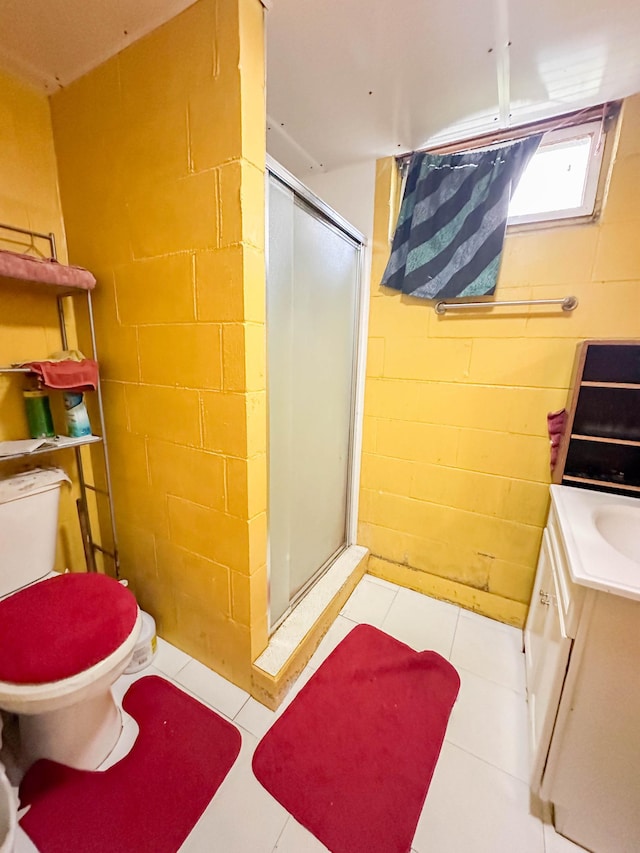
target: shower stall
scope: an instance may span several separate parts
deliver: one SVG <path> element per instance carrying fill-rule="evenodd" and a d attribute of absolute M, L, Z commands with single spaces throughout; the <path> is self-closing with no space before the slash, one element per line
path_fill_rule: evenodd
<path fill-rule="evenodd" d="M 267 167 L 267 313 L 268 473 L 270 629 L 274 630 L 333 562 L 355 539 L 355 472 L 358 460 L 355 449 L 360 299 L 364 237 L 270 158 Z"/>

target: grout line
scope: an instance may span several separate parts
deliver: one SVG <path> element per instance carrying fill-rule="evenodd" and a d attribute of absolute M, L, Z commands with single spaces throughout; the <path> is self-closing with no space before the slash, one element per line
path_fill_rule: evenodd
<path fill-rule="evenodd" d="M 273 848 L 272 853 L 277 853 L 278 846 L 280 841 L 281 840 L 287 826 L 292 818 L 289 814 L 285 822 Z"/>
<path fill-rule="evenodd" d="M 401 587 L 397 584 L 378 577 L 367 572 L 361 580 L 361 582 L 366 580 L 368 582 L 385 589 L 389 589 L 393 587 L 396 593 Z"/>
<path fill-rule="evenodd" d="M 396 600 L 399 590 L 396 590 L 393 595 L 391 600 L 389 604 L 380 623 L 380 629 L 382 630 L 385 621 L 389 614 L 392 607 Z"/>
<path fill-rule="evenodd" d="M 178 680 L 178 675 L 188 664 L 185 665 L 173 678 L 176 686 L 185 693 L 198 701 L 206 707 L 212 710 L 219 715 L 230 722 L 234 722 L 234 717 L 232 717 L 225 711 L 204 697 L 198 692 L 192 688 L 185 685 Z M 227 683 L 232 684 L 232 682 Z"/>
<path fill-rule="evenodd" d="M 525 686 L 522 691 L 497 681 L 494 679 L 478 673 L 473 670 L 455 663 L 455 668 L 460 671 L 465 672 L 487 683 L 507 691 L 524 700 L 525 704 L 528 704 L 525 678 Z"/>
<path fill-rule="evenodd" d="M 451 643 L 447 657 L 447 661 L 451 662 L 452 655 L 459 623 L 461 611 L 461 609 L 458 605 L 458 611 L 452 636 Z"/>
<path fill-rule="evenodd" d="M 247 704 L 252 697 L 250 696 L 252 695 L 248 695 L 246 700 L 245 701 L 234 716 L 233 719 L 235 723 L 237 717 L 241 712 Z"/>
<path fill-rule="evenodd" d="M 444 742 L 481 762 L 487 766 L 499 771 L 500 772 L 511 779 L 515 780 L 529 789 L 529 782 L 515 775 L 471 751 L 450 740 L 445 736 Z"/>
<path fill-rule="evenodd" d="M 317 665 L 311 662 L 313 658 L 328 634 L 335 625 L 338 618 L 344 619 L 349 622 L 355 627 L 359 624 L 362 624 L 353 619 L 346 616 L 340 611 L 337 616 L 333 621 L 329 629 L 322 639 L 320 643 L 311 657 L 296 680 L 296 683 L 306 668 L 309 668 L 314 674 L 326 660 L 328 655 Z"/>
<path fill-rule="evenodd" d="M 172 677 L 177 680 L 178 675 L 189 665 L 196 659 L 190 657 L 190 660 L 183 664 L 176 672 Z"/>

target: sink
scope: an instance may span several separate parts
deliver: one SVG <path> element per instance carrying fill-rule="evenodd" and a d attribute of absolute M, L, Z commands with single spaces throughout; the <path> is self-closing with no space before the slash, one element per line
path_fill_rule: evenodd
<path fill-rule="evenodd" d="M 602 491 L 552 484 L 551 493 L 553 508 L 568 560 L 569 575 L 572 582 L 604 592 L 622 596 L 640 602 L 640 492 L 638 497 L 606 493 Z"/>
<path fill-rule="evenodd" d="M 619 553 L 640 565 L 640 508 L 617 505 L 606 505 L 595 509 L 593 516 L 596 529 L 605 541 Z"/>

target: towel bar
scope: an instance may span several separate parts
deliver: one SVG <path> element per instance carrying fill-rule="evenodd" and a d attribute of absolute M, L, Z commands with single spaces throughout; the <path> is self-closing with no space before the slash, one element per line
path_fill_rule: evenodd
<path fill-rule="evenodd" d="M 488 302 L 447 302 L 441 300 L 435 303 L 434 308 L 435 312 L 440 315 L 444 315 L 447 311 L 465 309 L 484 309 L 502 306 L 548 305 L 561 305 L 563 311 L 572 311 L 578 306 L 578 299 L 574 296 L 568 296 L 563 298 L 553 299 L 520 300 Z"/>

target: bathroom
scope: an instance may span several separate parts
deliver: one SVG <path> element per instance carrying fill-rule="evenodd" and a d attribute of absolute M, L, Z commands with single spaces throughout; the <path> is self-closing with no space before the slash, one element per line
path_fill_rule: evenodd
<path fill-rule="evenodd" d="M 140 606 L 154 616 L 160 637 L 272 708 L 280 701 L 366 570 L 360 563 L 276 679 L 253 665 L 269 644 L 269 595 L 267 563 L 267 412 L 265 338 L 265 77 L 263 8 L 257 0 L 201 0 L 113 57 L 99 58 L 86 74 L 62 88 L 36 89 L 15 70 L 1 71 L 0 221 L 56 235 L 60 260 L 88 267 L 98 279 L 94 305 L 122 578 L 127 578 Z M 567 315 L 530 309 L 480 317 L 438 317 L 429 304 L 378 288 L 388 252 L 391 200 L 396 189 L 395 149 L 371 157 L 367 163 L 298 176 L 365 234 L 372 248 L 357 544 L 369 550 L 366 572 L 375 579 L 449 602 L 515 628 L 524 627 L 548 504 L 549 450 L 545 415 L 566 405 L 577 342 L 593 338 L 627 339 L 640 337 L 638 162 L 640 158 L 640 99 L 634 87 L 625 99 L 615 132 L 617 143 L 602 216 L 592 224 L 516 231 L 506 238 L 497 296 L 506 299 L 578 297 L 580 307 Z M 2 294 L 0 364 L 45 357 L 59 348 L 55 310 L 6 287 Z M 56 568 L 85 566 L 73 489 L 63 493 Z M 24 431 L 19 384 L 0 376 L 0 440 L 19 438 Z M 96 526 L 108 548 L 110 535 L 96 507 Z M 86 349 L 86 329 L 78 316 L 78 343 Z M 60 463 L 75 482 L 72 455 Z"/>

